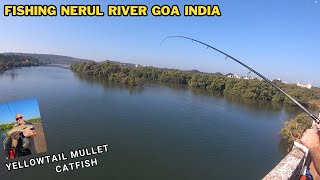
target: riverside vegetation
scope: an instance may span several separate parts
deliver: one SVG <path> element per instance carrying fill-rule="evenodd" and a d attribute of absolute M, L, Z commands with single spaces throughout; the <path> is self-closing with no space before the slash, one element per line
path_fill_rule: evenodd
<path fill-rule="evenodd" d="M 71 64 L 71 70 L 80 74 L 104 78 L 109 81 L 136 86 L 143 85 L 144 81 L 148 80 L 173 83 L 184 84 L 193 87 L 205 89 L 212 91 L 219 91 L 225 94 L 237 96 L 254 100 L 260 100 L 279 103 L 281 104 L 295 106 L 293 102 L 277 90 L 264 81 L 261 81 L 257 79 L 243 79 L 229 78 L 226 76 L 219 73 L 214 74 L 208 73 L 203 73 L 195 70 L 189 71 L 184 71 L 175 69 L 171 69 L 150 67 L 145 67 L 125 66 L 107 61 L 102 63 L 92 62 L 82 62 Z M 317 88 L 308 89 L 299 87 L 293 84 L 285 84 L 277 80 L 273 80 L 274 83 L 289 94 L 303 105 L 309 107 L 318 105 L 313 103 L 314 102 L 320 99 L 320 90 Z M 299 137 L 303 130 L 311 126 L 312 120 L 305 114 L 300 114 L 295 118 L 285 123 L 281 133 L 282 137 L 290 144 Z"/>
<path fill-rule="evenodd" d="M 312 125 L 312 121 L 310 117 L 305 113 L 301 113 L 294 118 L 286 122 L 285 121 L 285 126 L 281 131 L 282 138 L 286 140 L 289 145 L 292 145 L 294 142 L 295 141 L 301 138 L 302 132 L 306 129 L 310 128 Z"/>
<path fill-rule="evenodd" d="M 38 66 L 44 64 L 41 62 L 36 58 L 29 56 L 15 55 L 11 54 L 3 55 L 5 54 L 0 54 L 0 72 L 2 72 L 11 69 L 15 67 L 23 67 Z"/>
<path fill-rule="evenodd" d="M 99 63 L 95 62 L 91 62 L 89 63 L 75 63 L 71 65 L 71 68 L 74 72 L 86 75 L 100 77 L 104 78 L 112 82 L 117 82 L 136 86 L 139 85 L 143 85 L 145 80 L 149 80 L 181 84 L 189 85 L 191 87 L 196 87 L 209 90 L 215 90 L 223 92 L 225 94 L 233 95 L 251 99 L 282 103 L 289 105 L 296 105 L 277 90 L 264 81 L 256 79 L 249 80 L 245 79 L 228 78 L 228 77 L 219 73 L 217 74 L 203 73 L 195 70 L 191 71 L 185 71 L 174 69 L 170 69 L 150 67 L 145 67 L 123 66 L 114 63 L 108 62 Z M 285 84 L 280 81 L 274 80 L 273 82 L 275 83 L 293 97 L 306 106 L 311 105 L 309 101 L 316 99 L 320 99 L 320 90 L 316 88 L 312 89 L 301 88 L 295 85 Z"/>

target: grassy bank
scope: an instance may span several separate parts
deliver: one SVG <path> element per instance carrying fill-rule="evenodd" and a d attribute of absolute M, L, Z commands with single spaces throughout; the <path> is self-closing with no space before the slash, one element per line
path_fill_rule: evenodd
<path fill-rule="evenodd" d="M 13 127 L 16 123 L 9 123 L 7 124 L 1 124 L 0 127 L 1 130 L 12 129 Z M 31 123 L 41 122 L 41 118 L 35 118 L 33 119 L 27 120 L 24 122 L 33 122 Z"/>

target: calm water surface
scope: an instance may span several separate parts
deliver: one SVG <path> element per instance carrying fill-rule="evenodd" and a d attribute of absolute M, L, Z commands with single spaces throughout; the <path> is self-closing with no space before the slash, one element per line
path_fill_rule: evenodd
<path fill-rule="evenodd" d="M 110 84 L 104 80 L 78 76 L 67 69 L 56 67 L 31 67 L 8 71 L 0 75 L 0 103 L 24 98 L 37 97 L 39 102 L 48 149 L 48 155 L 63 152 L 67 154 L 71 150 L 103 144 L 109 144 L 109 152 L 98 156 L 98 166 L 59 174 L 55 172 L 55 166 L 66 162 L 45 165 L 9 172 L 5 168 L 3 151 L 0 151 L 0 173 L 1 179 L 87 179 L 91 178 L 114 179 L 160 180 L 181 179 L 260 179 L 282 159 L 285 151 L 280 142 L 279 133 L 284 121 L 298 113 L 296 109 L 287 109 L 268 103 L 261 103 L 230 97 L 224 97 L 218 93 L 169 84 L 162 84 L 148 83 L 142 87 L 133 87 L 116 84 Z"/>

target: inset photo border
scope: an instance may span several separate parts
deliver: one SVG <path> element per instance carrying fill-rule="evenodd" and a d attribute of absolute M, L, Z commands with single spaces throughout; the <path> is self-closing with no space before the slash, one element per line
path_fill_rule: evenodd
<path fill-rule="evenodd" d="M 41 119 L 39 107 L 37 99 L 34 97 L 31 98 L 15 101 L 0 104 L 0 134 L 3 141 L 3 148 L 6 159 L 13 159 L 18 157 L 37 154 L 47 152 L 47 147 Z"/>

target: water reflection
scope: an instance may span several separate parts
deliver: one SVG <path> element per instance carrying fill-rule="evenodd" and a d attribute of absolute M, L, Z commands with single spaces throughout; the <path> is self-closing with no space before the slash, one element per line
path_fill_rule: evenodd
<path fill-rule="evenodd" d="M 217 91 L 204 89 L 199 88 L 189 87 L 189 89 L 193 94 L 197 95 L 208 96 L 212 96 L 214 97 L 223 99 L 223 93 L 221 91 Z"/>
<path fill-rule="evenodd" d="M 261 100 L 253 100 L 246 98 L 236 96 L 226 95 L 225 94 L 225 99 L 230 102 L 241 105 L 244 105 L 251 108 L 258 110 L 265 109 L 265 110 L 276 111 L 284 110 L 286 112 L 290 114 L 297 114 L 302 112 L 302 110 L 300 110 L 300 108 L 293 106 L 285 106 L 279 103 L 263 101 Z"/>
<path fill-rule="evenodd" d="M 123 90 L 128 91 L 130 95 L 137 95 L 142 93 L 144 89 L 144 87 L 142 86 L 132 86 L 119 83 L 112 83 L 108 81 L 108 80 L 101 77 L 96 77 L 84 75 L 76 73 L 74 73 L 74 74 L 77 79 L 87 83 L 88 84 L 92 86 L 93 85 L 100 85 L 107 91 L 111 89 L 114 90 Z"/>
<path fill-rule="evenodd" d="M 259 100 L 254 100 L 242 97 L 229 95 L 227 94 L 223 94 L 223 92 L 219 91 L 196 88 L 189 87 L 190 91 L 196 95 L 209 96 L 207 97 L 212 96 L 216 98 L 220 98 L 225 100 L 231 104 L 233 104 L 244 107 L 247 107 L 251 109 L 265 111 L 265 110 L 272 111 L 280 111 L 282 110 L 289 114 L 296 115 L 302 112 L 302 111 L 299 107 L 295 106 L 284 106 L 283 104 Z"/>
<path fill-rule="evenodd" d="M 284 106 L 279 103 L 270 102 L 259 100 L 254 100 L 242 97 L 229 95 L 224 95 L 223 92 L 219 91 L 205 89 L 190 87 L 186 85 L 171 83 L 151 81 L 145 81 L 145 85 L 152 87 L 164 87 L 172 89 L 170 90 L 183 91 L 190 91 L 192 94 L 197 95 L 212 97 L 220 99 L 224 99 L 228 102 L 232 104 L 238 105 L 243 107 L 247 107 L 252 109 L 257 110 L 279 111 L 284 110 L 286 113 L 296 115 L 302 112 L 302 110 L 295 106 Z M 128 91 L 132 95 L 139 94 L 144 91 L 144 86 L 134 86 L 126 85 L 119 83 L 112 83 L 105 79 L 100 77 L 96 77 L 90 76 L 74 73 L 74 76 L 78 79 L 91 85 L 102 85 L 105 90 L 111 89 L 118 90 L 124 90 Z"/>
<path fill-rule="evenodd" d="M 0 130 L 1 141 L 2 140 L 4 140 L 5 136 L 5 132 L 7 131 Z"/>
<path fill-rule="evenodd" d="M 171 83 L 160 82 L 150 81 L 146 81 L 144 86 L 152 87 L 160 87 L 169 88 L 174 91 L 188 91 L 197 96 L 203 96 L 214 97 L 214 100 L 220 99 L 224 99 L 226 101 L 230 104 L 247 108 L 250 110 L 268 112 L 266 113 L 284 111 L 283 116 L 281 121 L 283 123 L 298 114 L 302 112 L 300 108 L 293 106 L 284 106 L 281 104 L 272 102 L 252 100 L 250 99 L 237 96 L 228 95 L 224 95 L 223 92 L 205 89 L 190 87 L 186 85 L 177 84 Z M 139 94 L 145 90 L 143 86 L 134 86 L 126 85 L 118 83 L 111 83 L 107 80 L 100 77 L 95 77 L 78 74 L 74 73 L 75 77 L 82 81 L 87 83 L 91 85 L 101 85 L 107 91 L 111 89 L 116 90 L 124 90 L 129 91 L 130 95 Z M 279 150 L 284 157 L 290 148 L 286 141 L 282 139 L 279 134 L 280 141 L 278 145 Z"/>
<path fill-rule="evenodd" d="M 45 67 L 55 67 L 64 69 L 68 69 L 69 70 L 70 69 L 70 65 L 62 64 L 48 64 L 44 65 L 41 66 Z"/>
<path fill-rule="evenodd" d="M 15 69 L 12 69 L 1 73 L 0 74 L 0 75 L 5 77 L 6 76 L 10 77 L 13 82 L 18 76 L 18 73 L 15 72 Z"/>
<path fill-rule="evenodd" d="M 281 138 L 279 144 L 278 143 L 278 148 L 283 157 L 285 157 L 292 148 L 293 147 L 289 145 L 285 139 Z M 280 134 L 279 135 L 280 137 Z"/>

